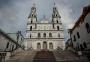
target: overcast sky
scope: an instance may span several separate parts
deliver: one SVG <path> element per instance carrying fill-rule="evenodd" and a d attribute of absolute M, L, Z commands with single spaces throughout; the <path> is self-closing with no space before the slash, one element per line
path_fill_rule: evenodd
<path fill-rule="evenodd" d="M 30 13 L 30 10 L 33 5 L 34 2 L 36 5 L 38 18 L 38 22 L 39 20 L 40 22 L 43 17 L 43 15 L 47 15 L 46 16 L 49 20 L 51 19 L 52 9 L 54 5 L 54 1 L 55 2 L 59 12 L 62 18 L 62 22 L 64 27 L 65 32 L 65 36 L 66 40 L 68 37 L 66 29 L 67 31 L 67 29 L 72 27 L 75 22 L 75 20 L 76 22 L 82 12 L 84 6 L 86 6 L 90 4 L 90 0 L 0 0 L 0 28 L 6 32 L 8 33 L 11 32 L 15 32 L 19 30 L 23 32 L 24 34 L 26 30 L 27 18 Z"/>

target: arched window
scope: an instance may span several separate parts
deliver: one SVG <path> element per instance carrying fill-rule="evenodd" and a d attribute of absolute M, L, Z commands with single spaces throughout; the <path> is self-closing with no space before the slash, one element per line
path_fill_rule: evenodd
<path fill-rule="evenodd" d="M 37 49 L 41 49 L 41 44 L 39 43 L 37 43 Z"/>
<path fill-rule="evenodd" d="M 38 34 L 38 38 L 42 37 L 41 36 L 39 32 Z"/>
<path fill-rule="evenodd" d="M 10 43 L 8 42 L 6 46 L 6 48 L 8 48 Z"/>
<path fill-rule="evenodd" d="M 53 49 L 53 43 L 50 42 L 49 45 L 49 49 Z"/>
<path fill-rule="evenodd" d="M 76 41 L 76 38 L 74 34 L 74 41 Z"/>
<path fill-rule="evenodd" d="M 77 37 L 80 38 L 79 32 L 77 32 Z"/>
<path fill-rule="evenodd" d="M 60 34 L 58 32 L 58 36 L 60 39 Z"/>
<path fill-rule="evenodd" d="M 32 26 L 30 26 L 30 30 L 32 30 Z"/>
<path fill-rule="evenodd" d="M 57 26 L 57 30 L 59 30 L 59 26 Z"/>
<path fill-rule="evenodd" d="M 57 22 L 58 24 L 58 19 Z"/>
<path fill-rule="evenodd" d="M 57 18 L 57 13 L 56 16 Z"/>
<path fill-rule="evenodd" d="M 86 24 L 86 28 L 88 33 L 90 33 L 90 26 L 87 22 Z"/>
<path fill-rule="evenodd" d="M 54 25 L 53 23 L 53 27 L 54 29 Z"/>
<path fill-rule="evenodd" d="M 31 23 L 33 23 L 33 19 L 31 17 Z"/>
<path fill-rule="evenodd" d="M 45 34 L 44 32 L 43 37 L 46 37 L 46 33 Z"/>
<path fill-rule="evenodd" d="M 31 39 L 31 35 L 30 33 L 30 37 Z"/>
<path fill-rule="evenodd" d="M 49 37 L 52 37 L 52 33 L 49 33 Z"/>
<path fill-rule="evenodd" d="M 31 22 L 32 23 L 33 23 L 32 19 Z"/>

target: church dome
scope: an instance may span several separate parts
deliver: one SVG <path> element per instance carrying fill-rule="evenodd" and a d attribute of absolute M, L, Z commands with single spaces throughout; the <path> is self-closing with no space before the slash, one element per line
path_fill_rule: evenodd
<path fill-rule="evenodd" d="M 44 19 L 40 22 L 43 23 L 49 23 L 49 21 L 45 19 Z"/>
<path fill-rule="evenodd" d="M 44 15 L 44 17 L 41 21 L 41 23 L 49 23 L 49 21 Z"/>

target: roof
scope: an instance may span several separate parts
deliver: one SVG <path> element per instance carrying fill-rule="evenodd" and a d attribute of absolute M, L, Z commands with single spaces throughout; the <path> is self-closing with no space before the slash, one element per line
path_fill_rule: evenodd
<path fill-rule="evenodd" d="M 14 43 L 21 47 L 21 45 L 20 45 L 13 39 L 2 30 L 0 28 L 0 34 L 2 35 L 9 40 Z"/>
<path fill-rule="evenodd" d="M 77 21 L 74 26 L 71 30 L 71 34 L 75 28 L 79 26 L 80 23 L 84 22 L 84 20 L 88 13 L 90 13 L 90 5 L 89 5 L 85 7 L 84 6 L 82 14 Z"/>

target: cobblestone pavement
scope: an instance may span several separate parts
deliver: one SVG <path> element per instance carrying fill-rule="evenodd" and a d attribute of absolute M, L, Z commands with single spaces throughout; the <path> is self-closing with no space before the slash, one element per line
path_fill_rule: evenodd
<path fill-rule="evenodd" d="M 36 52 L 37 51 L 25 51 L 21 53 L 16 55 L 13 57 L 12 57 L 8 60 L 5 62 L 33 62 L 33 57 L 35 56 Z"/>
<path fill-rule="evenodd" d="M 38 51 L 35 56 L 33 62 L 56 62 L 56 60 L 52 51 Z"/>
<path fill-rule="evenodd" d="M 88 57 L 82 56 L 80 57 L 76 55 L 70 51 L 66 50 L 62 51 L 58 51 L 56 50 L 54 51 L 53 52 L 55 57 L 57 61 L 58 62 L 90 62 L 87 58 Z"/>

